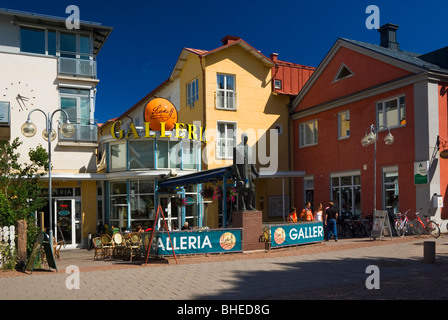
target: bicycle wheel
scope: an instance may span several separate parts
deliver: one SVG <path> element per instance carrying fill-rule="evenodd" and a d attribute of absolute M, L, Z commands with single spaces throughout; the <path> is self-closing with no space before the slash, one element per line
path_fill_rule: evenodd
<path fill-rule="evenodd" d="M 438 238 L 440 235 L 440 229 L 438 225 L 433 221 L 429 221 L 427 227 L 426 226 L 426 231 L 430 234 L 435 238 Z"/>
<path fill-rule="evenodd" d="M 364 220 L 363 225 L 365 232 L 366 237 L 370 237 L 371 236 L 372 228 L 371 224 L 367 221 L 365 221 Z"/>
<path fill-rule="evenodd" d="M 395 223 L 395 229 L 398 236 L 403 237 L 404 237 L 406 230 L 406 224 L 405 222 L 401 220 L 397 220 Z"/>
<path fill-rule="evenodd" d="M 411 222 L 410 222 L 409 226 L 410 224 L 411 229 L 415 235 L 419 236 L 422 235 L 425 231 L 424 227 L 421 224 L 421 223 L 415 220 Z"/>

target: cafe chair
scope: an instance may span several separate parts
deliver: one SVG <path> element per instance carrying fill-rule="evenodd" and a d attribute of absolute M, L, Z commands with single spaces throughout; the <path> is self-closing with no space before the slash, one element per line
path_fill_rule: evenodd
<path fill-rule="evenodd" d="M 63 245 L 63 241 L 58 241 L 58 243 L 54 237 L 53 239 L 53 252 L 55 257 L 59 260 L 60 260 L 60 252 L 61 248 Z"/>
<path fill-rule="evenodd" d="M 113 250 L 112 248 L 113 257 L 118 256 L 123 256 L 123 252 L 126 246 L 126 243 L 124 238 L 122 234 L 120 233 L 115 233 L 112 238 L 113 244 Z"/>
<path fill-rule="evenodd" d="M 98 255 L 98 254 L 102 257 L 100 258 L 104 258 L 104 254 L 102 249 L 102 245 L 100 237 L 96 237 L 92 239 L 93 243 L 93 247 L 95 251 L 94 256 L 94 261 Z"/>
<path fill-rule="evenodd" d="M 110 256 L 108 257 L 112 257 L 113 244 L 112 239 L 108 234 L 102 234 L 100 237 L 103 256 L 103 257 Z"/>
<path fill-rule="evenodd" d="M 129 254 L 130 258 L 131 263 L 132 262 L 132 258 L 138 254 L 140 249 L 141 243 L 141 235 L 139 232 L 135 232 L 130 234 L 127 242 L 126 243 L 126 254 Z"/>

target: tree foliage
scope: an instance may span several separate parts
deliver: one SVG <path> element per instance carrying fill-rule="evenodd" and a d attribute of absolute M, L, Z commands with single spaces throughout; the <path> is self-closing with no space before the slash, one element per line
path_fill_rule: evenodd
<path fill-rule="evenodd" d="M 41 197 L 43 185 L 41 178 L 48 170 L 49 161 L 47 152 L 40 144 L 34 149 L 30 149 L 28 155 L 30 161 L 26 162 L 20 161 L 20 155 L 17 150 L 22 143 L 17 138 L 12 141 L 0 140 L 0 226 L 5 226 L 16 225 L 17 220 L 27 220 L 27 226 L 32 229 L 35 225 L 35 211 L 41 209 L 47 202 L 46 197 Z"/>

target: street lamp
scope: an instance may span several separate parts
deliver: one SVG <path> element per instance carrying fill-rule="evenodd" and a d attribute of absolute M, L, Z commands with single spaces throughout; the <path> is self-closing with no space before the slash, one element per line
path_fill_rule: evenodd
<path fill-rule="evenodd" d="M 59 127 L 59 131 L 62 136 L 66 138 L 70 138 L 74 135 L 76 130 L 74 126 L 70 123 L 68 115 L 66 111 L 61 109 L 56 109 L 50 116 L 50 111 L 48 115 L 40 109 L 35 109 L 30 111 L 27 121 L 21 126 L 21 131 L 24 136 L 29 138 L 34 136 L 37 132 L 37 128 L 31 120 L 30 117 L 33 112 L 38 111 L 42 112 L 44 114 L 46 121 L 46 128 L 42 134 L 44 140 L 48 141 L 49 175 L 49 218 L 50 226 L 49 237 L 50 247 L 53 251 L 53 238 L 52 195 L 52 183 L 51 172 L 52 168 L 51 155 L 51 143 L 56 137 L 56 131 L 52 128 L 53 124 L 53 117 L 55 113 L 59 111 L 65 115 L 66 121 Z"/>
<path fill-rule="evenodd" d="M 390 128 L 387 126 L 383 125 L 376 127 L 375 125 L 371 124 L 370 128 L 370 132 L 366 132 L 365 136 L 361 139 L 361 143 L 363 147 L 366 147 L 372 144 L 374 144 L 374 216 L 376 212 L 376 182 L 377 178 L 376 173 L 376 155 L 377 145 L 378 131 L 384 128 L 388 130 L 388 133 L 384 139 L 384 143 L 387 145 L 391 145 L 393 144 L 395 139 L 391 133 L 390 132 Z"/>

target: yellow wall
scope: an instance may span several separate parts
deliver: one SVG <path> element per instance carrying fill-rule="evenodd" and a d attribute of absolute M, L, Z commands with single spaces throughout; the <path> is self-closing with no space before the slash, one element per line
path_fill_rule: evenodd
<path fill-rule="evenodd" d="M 196 54 L 190 54 L 180 74 L 180 101 L 179 122 L 192 124 L 194 120 L 203 122 L 205 107 L 206 129 L 217 129 L 217 121 L 237 122 L 237 131 L 256 133 L 256 138 L 260 138 L 258 130 L 262 130 L 263 134 L 270 129 L 274 129 L 274 124 L 282 124 L 283 134 L 279 136 L 278 145 L 278 170 L 289 170 L 289 160 L 290 156 L 288 142 L 289 126 L 288 128 L 289 117 L 288 106 L 290 97 L 272 94 L 271 67 L 265 65 L 258 59 L 237 44 L 208 55 L 201 60 Z M 217 73 L 235 75 L 235 85 L 237 96 L 237 107 L 236 111 L 216 109 Z M 260 209 L 260 197 L 264 200 L 263 216 L 265 221 L 269 220 L 267 216 L 269 195 L 282 195 L 281 179 L 260 179 L 257 189 L 257 208 Z M 192 108 L 186 105 L 186 84 L 195 78 L 199 77 L 199 99 Z M 217 227 L 217 204 L 214 203 L 207 205 L 207 224 L 211 227 Z M 202 169 L 210 169 L 232 164 L 232 160 L 219 160 L 215 159 Z M 289 195 L 289 180 L 285 178 L 285 193 Z M 274 146 L 269 146 L 269 133 L 267 133 L 268 150 L 274 150 Z M 249 137 L 248 145 L 253 145 L 257 142 Z M 237 135 L 237 143 L 241 143 L 241 137 Z M 208 144 L 215 144 L 216 142 L 209 139 Z M 204 84 L 205 80 L 205 99 L 204 96 Z"/>

